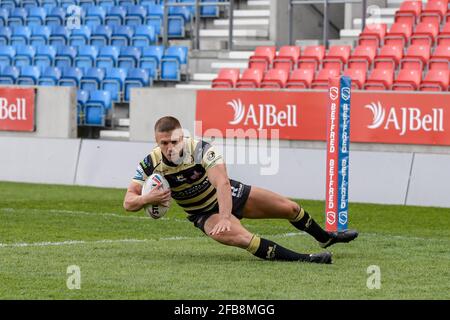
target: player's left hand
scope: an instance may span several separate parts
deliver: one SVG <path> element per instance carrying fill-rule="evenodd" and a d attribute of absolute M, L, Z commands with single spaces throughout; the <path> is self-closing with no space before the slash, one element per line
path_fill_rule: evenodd
<path fill-rule="evenodd" d="M 214 227 L 210 232 L 209 234 L 211 235 L 215 235 L 220 234 L 224 232 L 231 231 L 231 223 L 230 219 L 225 217 L 221 217 L 220 219 Z"/>

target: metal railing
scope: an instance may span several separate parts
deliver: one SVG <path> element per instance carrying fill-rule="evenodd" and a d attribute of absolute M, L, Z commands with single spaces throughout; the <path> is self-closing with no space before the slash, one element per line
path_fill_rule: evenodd
<path fill-rule="evenodd" d="M 193 32 L 193 49 L 200 49 L 200 26 L 201 12 L 200 8 L 205 6 L 228 7 L 228 17 L 229 23 L 228 32 L 229 30 L 228 39 L 228 50 L 232 51 L 233 47 L 233 20 L 234 0 L 230 0 L 227 2 L 202 2 L 199 0 L 195 0 L 195 2 L 187 3 L 178 3 L 168 2 L 164 1 L 163 29 L 162 39 L 164 46 L 168 46 L 168 25 L 169 7 L 190 7 L 195 6 L 195 11 L 194 20 L 191 19 L 190 23 L 194 22 Z"/>
<path fill-rule="evenodd" d="M 289 31 L 289 44 L 292 45 L 293 37 L 293 12 L 294 6 L 300 5 L 304 5 L 323 4 L 323 45 L 328 46 L 328 37 L 329 39 L 328 31 L 330 22 L 328 18 L 329 13 L 328 12 L 329 8 L 329 4 L 335 4 L 358 3 L 362 3 L 362 30 L 364 29 L 366 21 L 367 0 L 290 0 L 288 7 Z"/>

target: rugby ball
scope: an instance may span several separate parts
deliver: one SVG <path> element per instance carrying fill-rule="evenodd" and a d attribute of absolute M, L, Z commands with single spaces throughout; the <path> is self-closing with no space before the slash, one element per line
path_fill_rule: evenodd
<path fill-rule="evenodd" d="M 143 186 L 141 194 L 146 194 L 155 188 L 161 188 L 162 190 L 166 190 L 170 189 L 170 186 L 166 179 L 160 174 L 154 173 L 148 177 Z M 159 205 L 149 205 L 144 206 L 144 209 L 152 218 L 157 219 L 161 218 L 166 214 L 170 207 Z"/>

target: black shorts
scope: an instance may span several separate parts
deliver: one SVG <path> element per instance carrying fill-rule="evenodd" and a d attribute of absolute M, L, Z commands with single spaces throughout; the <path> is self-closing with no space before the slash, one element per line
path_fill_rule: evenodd
<path fill-rule="evenodd" d="M 230 179 L 231 188 L 232 196 L 232 214 L 239 219 L 242 219 L 243 215 L 243 210 L 250 193 L 251 187 L 250 185 L 246 185 L 240 182 Z M 219 214 L 219 208 L 218 203 L 214 208 L 203 213 L 195 214 L 188 215 L 188 220 L 194 223 L 195 226 L 200 229 L 205 233 L 204 226 L 207 219 L 214 214 Z"/>

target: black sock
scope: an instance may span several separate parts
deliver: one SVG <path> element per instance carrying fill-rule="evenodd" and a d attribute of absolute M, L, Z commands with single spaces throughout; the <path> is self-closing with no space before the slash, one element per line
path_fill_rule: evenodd
<path fill-rule="evenodd" d="M 290 223 L 298 229 L 306 232 L 312 236 L 318 241 L 322 243 L 326 242 L 330 239 L 330 235 L 315 222 L 305 210 L 302 207 L 298 217 L 297 216 L 296 220 Z"/>
<path fill-rule="evenodd" d="M 295 261 L 310 261 L 309 254 L 303 254 L 292 251 L 281 246 L 269 240 L 262 238 L 260 238 L 254 235 L 248 248 L 246 249 L 254 255 L 262 259 L 269 260 Z"/>

